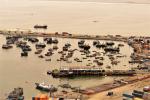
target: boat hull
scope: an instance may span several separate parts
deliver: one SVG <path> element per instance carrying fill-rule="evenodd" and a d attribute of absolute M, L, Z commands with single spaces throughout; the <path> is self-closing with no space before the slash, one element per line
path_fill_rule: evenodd
<path fill-rule="evenodd" d="M 35 83 L 36 87 L 36 89 L 47 92 L 51 91 L 50 90 L 50 88 L 45 88 L 40 86 L 39 83 Z"/>

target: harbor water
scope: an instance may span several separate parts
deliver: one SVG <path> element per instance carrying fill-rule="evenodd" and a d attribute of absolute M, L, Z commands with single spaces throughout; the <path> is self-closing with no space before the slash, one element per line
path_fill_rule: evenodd
<path fill-rule="evenodd" d="M 61 78 L 62 79 L 56 78 L 52 78 L 51 76 L 47 75 L 47 71 L 50 70 L 54 69 L 58 69 L 65 66 L 71 67 L 78 66 L 78 67 L 82 66 L 86 66 L 87 63 L 91 63 L 91 66 L 96 65 L 94 66 L 99 67 L 94 63 L 93 62 L 94 58 L 88 58 L 84 60 L 82 59 L 83 57 L 79 51 L 76 51 L 73 56 L 70 60 L 73 63 L 67 63 L 63 61 L 60 62 L 56 60 L 61 57 L 59 53 L 58 55 L 58 51 L 62 50 L 62 46 L 66 43 L 70 43 L 72 45 L 70 49 L 78 49 L 80 50 L 77 45 L 79 40 L 77 39 L 66 39 L 58 38 L 59 43 L 56 45 L 60 48 L 56 51 L 54 51 L 54 55 L 50 56 L 52 57 L 39 58 L 38 55 L 34 54 L 35 50 L 36 51 L 35 47 L 35 43 L 31 43 L 29 42 L 27 43 L 31 46 L 32 50 L 33 51 L 29 52 L 28 57 L 21 57 L 20 52 L 21 54 L 21 49 L 17 48 L 16 45 L 13 45 L 13 48 L 8 50 L 0 49 L 0 93 L 3 97 L 4 96 L 11 90 L 15 87 L 19 86 L 24 88 L 25 97 L 29 99 L 30 98 L 34 95 L 38 94 L 40 92 L 35 89 L 35 83 L 38 82 L 44 82 L 48 84 L 52 84 L 55 86 L 57 86 L 64 83 L 68 83 L 72 85 L 73 86 L 79 86 L 84 89 L 85 88 L 94 86 L 113 81 L 115 79 L 120 77 L 78 77 L 73 79 Z M 125 57 L 117 59 L 121 62 L 116 65 L 112 66 L 111 69 L 129 69 L 133 66 L 128 64 L 128 60 L 129 62 L 131 52 L 133 52 L 132 48 L 130 47 L 125 43 L 121 42 L 125 46 L 120 48 L 120 54 L 125 55 L 127 56 Z M 94 51 L 103 52 L 102 49 L 97 49 L 96 47 L 92 46 L 93 40 L 86 40 L 85 42 L 91 46 L 90 52 Z M 103 62 L 104 66 L 98 66 L 104 68 L 107 66 L 111 66 L 111 65 L 110 61 L 106 55 L 100 55 L 105 59 Z M 6 39 L 5 41 L 6 36 L 0 35 L 0 46 L 1 46 L 6 43 Z M 54 44 L 50 45 L 47 45 L 43 52 L 42 53 L 43 55 L 47 52 L 49 48 L 52 48 Z M 78 62 L 74 61 L 74 57 L 75 59 L 76 57 L 83 60 L 83 62 Z M 46 58 L 51 58 L 51 61 L 45 61 Z M 43 42 L 43 38 L 39 37 L 40 42 Z M 107 41 L 100 41 L 101 43 L 105 43 Z M 118 45 L 119 42 L 115 42 L 115 45 Z"/>

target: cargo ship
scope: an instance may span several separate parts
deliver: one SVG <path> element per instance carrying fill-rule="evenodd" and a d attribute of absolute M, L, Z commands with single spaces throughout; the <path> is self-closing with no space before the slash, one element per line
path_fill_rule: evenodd
<path fill-rule="evenodd" d="M 126 76 L 131 76 L 135 74 L 136 74 L 135 70 L 115 70 L 109 71 L 111 70 L 106 70 L 98 68 L 63 68 L 59 69 L 60 70 L 56 69 L 52 70 L 51 75 L 54 77 L 66 77 L 81 76 L 97 76 L 95 75 L 100 76 L 106 76 L 104 75 L 111 76 L 115 76 L 119 75 Z"/>

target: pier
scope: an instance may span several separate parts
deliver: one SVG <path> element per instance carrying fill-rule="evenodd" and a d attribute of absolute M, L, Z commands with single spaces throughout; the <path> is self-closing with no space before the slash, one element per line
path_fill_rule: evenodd
<path fill-rule="evenodd" d="M 0 34 L 9 35 L 16 35 L 27 36 L 31 36 L 46 37 L 51 37 L 66 38 L 78 39 L 82 39 L 97 40 L 101 40 L 116 41 L 126 42 L 128 41 L 128 37 L 123 36 L 119 35 L 114 36 L 112 35 L 101 36 L 99 35 L 89 35 L 75 34 L 71 34 L 66 32 L 58 33 L 59 32 L 51 33 L 42 33 L 38 32 L 26 31 L 16 30 L 18 31 L 4 30 L 0 30 Z"/>

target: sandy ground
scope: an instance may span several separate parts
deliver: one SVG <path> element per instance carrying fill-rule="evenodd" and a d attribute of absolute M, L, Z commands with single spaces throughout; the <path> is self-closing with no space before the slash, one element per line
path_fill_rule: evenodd
<path fill-rule="evenodd" d="M 136 89 L 139 90 L 140 90 L 145 86 L 150 85 L 150 78 L 148 78 L 148 79 L 136 82 L 137 83 L 129 84 L 128 85 L 118 88 L 116 88 L 108 91 L 112 91 L 114 92 L 114 96 L 107 96 L 105 95 L 109 92 L 107 91 L 96 94 L 91 96 L 90 99 L 87 100 L 122 100 L 123 97 L 122 96 L 123 93 L 129 93 Z"/>

